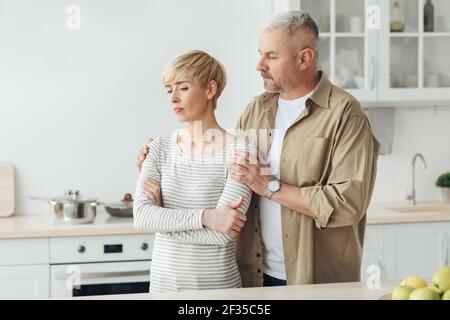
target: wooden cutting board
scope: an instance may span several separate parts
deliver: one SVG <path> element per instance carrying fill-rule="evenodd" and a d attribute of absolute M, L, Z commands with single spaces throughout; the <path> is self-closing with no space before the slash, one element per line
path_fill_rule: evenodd
<path fill-rule="evenodd" d="M 14 169 L 11 163 L 4 162 L 0 162 L 0 217 L 5 217 L 10 216 L 14 213 L 15 207 L 15 195 L 14 188 L 15 190 L 14 177 Z"/>

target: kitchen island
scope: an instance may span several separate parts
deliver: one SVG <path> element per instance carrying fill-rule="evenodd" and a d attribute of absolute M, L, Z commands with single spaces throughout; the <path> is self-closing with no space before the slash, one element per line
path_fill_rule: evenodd
<path fill-rule="evenodd" d="M 366 282 L 356 282 L 308 285 L 301 285 L 270 287 L 227 289 L 192 291 L 188 291 L 172 293 L 131 294 L 117 295 L 89 296 L 72 299 L 105 300 L 379 300 L 381 296 L 391 293 L 393 288 L 398 285 L 398 281 L 382 281 L 379 289 L 369 289 Z"/>

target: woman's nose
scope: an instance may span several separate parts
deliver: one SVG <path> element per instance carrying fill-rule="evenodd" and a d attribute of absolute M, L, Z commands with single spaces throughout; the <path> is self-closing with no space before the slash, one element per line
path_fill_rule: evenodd
<path fill-rule="evenodd" d="M 176 94 L 175 90 L 173 90 L 172 93 L 169 94 L 169 100 L 172 102 L 178 102 L 179 99 L 177 93 Z"/>

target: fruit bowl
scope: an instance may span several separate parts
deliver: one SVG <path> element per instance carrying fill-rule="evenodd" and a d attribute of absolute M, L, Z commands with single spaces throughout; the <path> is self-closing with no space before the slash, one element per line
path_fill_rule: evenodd
<path fill-rule="evenodd" d="M 392 300 L 392 294 L 390 293 L 386 294 L 385 294 L 379 297 L 379 300 Z"/>

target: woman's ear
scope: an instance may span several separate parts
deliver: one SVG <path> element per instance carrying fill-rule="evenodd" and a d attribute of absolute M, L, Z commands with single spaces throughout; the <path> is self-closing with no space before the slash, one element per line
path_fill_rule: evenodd
<path fill-rule="evenodd" d="M 217 85 L 216 81 L 212 80 L 211 80 L 208 85 L 207 90 L 207 97 L 209 100 L 214 98 L 217 92 Z"/>
<path fill-rule="evenodd" d="M 309 67 L 313 62 L 315 58 L 315 51 L 311 48 L 306 48 L 299 52 L 299 53 L 297 57 L 297 64 L 299 67 L 301 71 L 303 71 L 309 68 Z"/>

